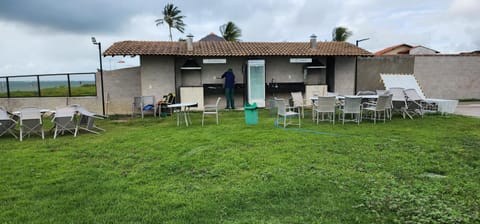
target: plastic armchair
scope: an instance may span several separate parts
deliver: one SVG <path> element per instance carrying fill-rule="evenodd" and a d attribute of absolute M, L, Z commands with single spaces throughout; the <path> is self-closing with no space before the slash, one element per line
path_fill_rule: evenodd
<path fill-rule="evenodd" d="M 287 126 L 288 125 L 299 125 L 297 126 L 301 127 L 301 120 L 300 113 L 293 111 L 287 111 L 287 107 L 285 101 L 282 99 L 276 99 L 278 111 L 277 109 L 277 121 L 279 121 L 281 116 L 282 118 L 283 116 L 283 125 L 285 129 Z M 295 123 L 287 122 L 287 118 L 291 118 L 290 119 L 293 117 L 298 117 L 298 123 Z"/>
<path fill-rule="evenodd" d="M 362 98 L 357 96 L 353 96 L 355 97 L 345 97 L 344 103 L 340 108 L 339 120 L 342 120 L 342 124 L 344 124 L 346 120 L 347 121 L 353 121 L 359 124 L 361 120 L 362 114 Z M 344 119 L 346 114 L 350 114 L 352 119 L 348 120 Z"/>
<path fill-rule="evenodd" d="M 221 97 L 218 97 L 216 103 L 217 104 L 211 105 L 205 105 L 204 108 L 202 116 L 202 126 L 204 126 L 205 115 L 215 115 L 216 117 L 216 123 L 218 126 L 219 122 L 219 118 L 218 116 L 219 112 L 219 108 L 218 108 Z"/>
<path fill-rule="evenodd" d="M 315 111 L 317 125 L 320 121 L 329 121 L 333 123 L 334 125 L 335 121 L 335 115 L 336 101 L 336 97 L 334 96 L 319 96 L 316 102 L 315 101 L 315 106 L 313 110 Z M 325 119 L 324 115 L 326 114 L 328 119 Z M 320 116 L 321 114 L 321 118 L 320 120 Z"/>
<path fill-rule="evenodd" d="M 304 113 L 305 101 L 303 97 L 302 92 L 291 92 L 291 94 L 293 102 L 293 108 L 298 110 L 296 111 L 301 114 L 302 118 L 304 118 Z"/>
<path fill-rule="evenodd" d="M 368 116 L 369 112 L 371 115 L 370 119 L 371 118 L 374 122 L 374 124 L 376 124 L 376 120 L 380 118 L 379 114 L 383 112 L 383 122 L 385 123 L 387 115 L 386 114 L 386 106 L 388 99 L 390 95 L 382 95 L 378 96 L 377 101 L 373 103 L 365 103 L 363 109 L 365 112 L 366 119 Z"/>

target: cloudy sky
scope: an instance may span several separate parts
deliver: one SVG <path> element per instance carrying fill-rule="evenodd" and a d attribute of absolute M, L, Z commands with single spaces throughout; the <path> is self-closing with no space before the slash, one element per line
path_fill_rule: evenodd
<path fill-rule="evenodd" d="M 426 46 L 444 53 L 455 53 L 480 49 L 480 0 L 297 0 L 180 0 L 174 1 L 150 0 L 0 0 L 0 76 L 95 71 L 98 67 L 98 48 L 91 43 L 92 36 L 102 43 L 103 51 L 114 42 L 126 40 L 168 40 L 168 29 L 165 25 L 157 27 L 154 21 L 162 16 L 161 12 L 166 3 L 173 3 L 181 9 L 187 25 L 185 34 L 173 32 L 174 39 L 183 38 L 190 32 L 196 40 L 212 32 L 219 34 L 219 26 L 231 20 L 242 29 L 241 41 L 308 41 L 311 34 L 316 34 L 319 40 L 331 40 L 331 30 L 337 26 L 344 26 L 353 31 L 353 35 L 348 41 L 352 43 L 359 39 L 371 38 L 359 44 L 363 49 L 374 52 L 390 46 L 403 43 Z M 105 57 L 103 67 L 107 70 L 137 65 L 139 58 Z"/>

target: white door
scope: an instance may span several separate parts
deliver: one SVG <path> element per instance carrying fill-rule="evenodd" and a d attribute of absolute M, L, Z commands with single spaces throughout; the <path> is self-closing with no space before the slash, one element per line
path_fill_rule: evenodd
<path fill-rule="evenodd" d="M 248 79 L 247 83 L 248 89 L 248 104 L 256 103 L 258 107 L 265 107 L 265 60 L 248 60 Z"/>

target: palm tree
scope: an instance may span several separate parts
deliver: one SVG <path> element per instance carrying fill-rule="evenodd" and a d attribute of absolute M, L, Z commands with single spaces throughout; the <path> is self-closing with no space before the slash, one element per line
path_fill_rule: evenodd
<path fill-rule="evenodd" d="M 351 35 L 352 37 L 353 32 L 349 31 L 348 28 L 339 26 L 341 27 L 335 27 L 332 32 L 332 41 L 342 41 L 342 42 L 347 40 Z"/>
<path fill-rule="evenodd" d="M 219 29 L 224 39 L 228 41 L 239 41 L 239 37 L 241 36 L 241 29 L 234 24 L 233 22 L 229 21 L 229 22 L 220 26 Z"/>
<path fill-rule="evenodd" d="M 186 17 L 179 14 L 182 12 L 177 7 L 170 3 L 169 3 L 165 5 L 165 6 L 162 13 L 163 14 L 163 18 L 155 20 L 157 26 L 161 25 L 165 23 L 168 25 L 169 29 L 169 37 L 171 42 L 172 40 L 172 28 L 174 28 L 179 31 L 179 32 L 184 33 L 185 28 L 186 24 L 184 24 L 183 19 Z"/>

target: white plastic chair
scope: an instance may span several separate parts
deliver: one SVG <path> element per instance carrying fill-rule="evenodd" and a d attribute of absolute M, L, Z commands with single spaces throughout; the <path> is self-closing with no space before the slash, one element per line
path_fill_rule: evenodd
<path fill-rule="evenodd" d="M 354 96 L 356 97 L 345 97 L 344 103 L 340 108 L 341 113 L 339 115 L 339 121 L 341 118 L 343 124 L 347 121 L 353 121 L 359 124 L 361 120 L 362 114 L 362 103 L 361 105 L 362 98 L 360 97 Z M 350 114 L 352 118 L 352 119 L 348 120 L 344 119 L 346 114 Z"/>
<path fill-rule="evenodd" d="M 371 113 L 371 117 L 370 118 L 373 119 L 374 123 L 375 124 L 376 124 L 376 120 L 380 118 L 379 114 L 383 112 L 383 122 L 385 123 L 387 115 L 386 114 L 386 107 L 387 101 L 390 95 L 380 95 L 375 103 L 367 103 L 363 104 L 366 105 L 363 109 L 365 112 L 365 117 L 367 117 L 368 119 L 368 114 Z"/>
<path fill-rule="evenodd" d="M 315 103 L 313 111 L 314 110 L 315 112 L 317 125 L 320 121 L 328 121 L 333 123 L 334 125 L 335 121 L 335 115 L 336 101 L 336 97 L 334 96 L 319 96 L 316 102 Z M 325 119 L 324 115 L 326 114 L 328 119 Z M 320 120 L 320 116 L 321 114 L 321 118 Z"/>
<path fill-rule="evenodd" d="M 279 121 L 281 116 L 282 118 L 283 116 L 283 125 L 285 129 L 287 125 L 299 125 L 297 126 L 301 127 L 301 120 L 300 113 L 292 111 L 287 111 L 285 101 L 282 99 L 276 99 L 277 103 L 277 109 L 278 107 L 277 114 L 277 121 Z M 289 122 L 287 124 L 287 118 L 291 118 L 294 117 L 297 116 L 298 118 L 298 124 L 293 123 Z"/>
<path fill-rule="evenodd" d="M 217 126 L 219 124 L 219 120 L 218 113 L 219 109 L 218 106 L 221 99 L 221 97 L 218 97 L 215 105 L 205 105 L 204 108 L 202 116 L 202 126 L 204 126 L 205 115 L 215 115 L 216 117 L 216 122 Z"/>
<path fill-rule="evenodd" d="M 305 102 L 303 97 L 302 92 L 291 92 L 291 94 L 293 102 L 293 108 L 297 110 L 297 112 L 301 114 L 302 118 L 304 118 L 304 112 Z"/>

